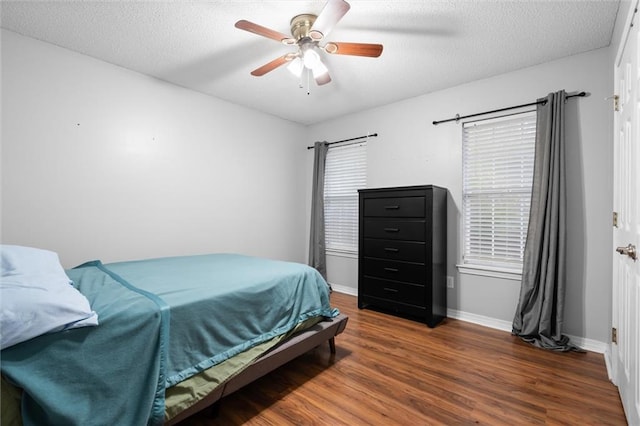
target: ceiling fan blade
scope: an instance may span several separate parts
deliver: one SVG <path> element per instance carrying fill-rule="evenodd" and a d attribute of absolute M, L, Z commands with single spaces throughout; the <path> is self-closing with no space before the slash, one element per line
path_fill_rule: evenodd
<path fill-rule="evenodd" d="M 328 1 L 321 12 L 318 16 L 309 32 L 309 36 L 314 40 L 319 40 L 327 36 L 333 27 L 337 24 L 350 8 L 350 6 L 345 0 L 328 0 Z"/>
<path fill-rule="evenodd" d="M 325 52 L 332 54 L 348 55 L 372 57 L 379 57 L 383 50 L 383 45 L 379 44 L 358 43 L 340 42 L 329 42 L 324 47 Z"/>
<path fill-rule="evenodd" d="M 288 53 L 258 68 L 251 72 L 251 75 L 256 76 L 261 76 L 269 72 L 290 61 L 296 56 Z"/>
<path fill-rule="evenodd" d="M 316 67 L 312 69 L 313 76 L 316 83 L 319 87 L 320 86 L 328 83 L 332 81 L 327 68 L 321 61 Z"/>
<path fill-rule="evenodd" d="M 295 44 L 296 40 L 285 34 L 262 26 L 245 20 L 241 20 L 235 23 L 235 27 L 252 33 L 272 39 L 281 42 L 285 44 Z"/>
<path fill-rule="evenodd" d="M 320 86 L 328 83 L 332 81 L 330 76 L 328 72 L 315 77 L 314 76 L 317 85 Z"/>

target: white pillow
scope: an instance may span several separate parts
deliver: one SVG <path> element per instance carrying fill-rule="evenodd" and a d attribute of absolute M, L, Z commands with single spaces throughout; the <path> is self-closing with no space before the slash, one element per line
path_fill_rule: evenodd
<path fill-rule="evenodd" d="M 1 264 L 0 297 L 0 350 L 43 334 L 79 327 L 98 325 L 98 316 L 91 308 L 88 299 L 75 288 L 63 269 L 55 252 L 34 248 L 10 245 L 0 245 Z"/>

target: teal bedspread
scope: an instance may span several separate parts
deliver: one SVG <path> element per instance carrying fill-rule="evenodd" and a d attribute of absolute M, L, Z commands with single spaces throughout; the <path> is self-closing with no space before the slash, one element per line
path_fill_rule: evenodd
<path fill-rule="evenodd" d="M 164 415 L 164 389 L 256 345 L 288 331 L 300 322 L 318 315 L 333 317 L 339 313 L 330 307 L 328 286 L 318 272 L 305 265 L 230 254 L 216 254 L 103 264 L 96 260 L 67 271 L 77 288 L 86 295 L 100 319 L 100 325 L 41 336 L 1 351 L 2 373 L 10 382 L 24 389 L 22 412 L 25 425 L 161 425 Z"/>

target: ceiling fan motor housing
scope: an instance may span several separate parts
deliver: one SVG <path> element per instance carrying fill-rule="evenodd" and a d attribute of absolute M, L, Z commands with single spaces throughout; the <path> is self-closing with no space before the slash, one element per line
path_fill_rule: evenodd
<path fill-rule="evenodd" d="M 317 18 L 317 16 L 312 14 L 301 14 L 292 18 L 290 23 L 291 27 L 291 32 L 294 38 L 299 41 L 305 38 L 309 38 L 315 41 L 320 40 L 323 36 L 321 32 L 315 31 L 310 31 L 313 25 Z"/>

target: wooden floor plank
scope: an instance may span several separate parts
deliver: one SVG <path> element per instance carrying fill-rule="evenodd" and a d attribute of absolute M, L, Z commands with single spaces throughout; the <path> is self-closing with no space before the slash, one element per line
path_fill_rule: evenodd
<path fill-rule="evenodd" d="M 216 416 L 200 413 L 184 421 L 180 426 L 247 425 L 430 425 L 470 424 L 503 425 L 525 424 L 582 425 L 627 425 L 616 387 L 608 380 L 603 355 L 595 353 L 556 353 L 535 348 L 508 333 L 449 318 L 432 330 L 421 323 L 369 310 L 358 310 L 356 297 L 333 292 L 331 303 L 350 317 L 346 330 L 336 338 L 336 353 L 331 355 L 326 345 L 318 347 L 221 401 Z"/>

